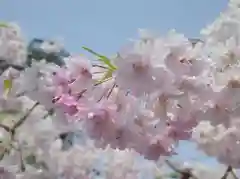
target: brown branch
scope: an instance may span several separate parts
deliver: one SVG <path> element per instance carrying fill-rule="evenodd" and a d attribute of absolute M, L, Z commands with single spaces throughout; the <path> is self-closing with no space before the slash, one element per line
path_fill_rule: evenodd
<path fill-rule="evenodd" d="M 112 87 L 110 89 L 107 95 L 107 100 L 109 98 L 113 91 L 116 86 L 116 83 L 114 83 Z"/>
<path fill-rule="evenodd" d="M 14 133 L 17 128 L 22 125 L 27 118 L 28 118 L 31 113 L 39 104 L 39 102 L 36 102 L 27 112 L 21 119 L 16 122 L 11 130 L 12 133 Z"/>
<path fill-rule="evenodd" d="M 227 178 L 229 175 L 230 173 L 232 175 L 234 179 L 239 179 L 235 173 L 234 172 L 232 167 L 230 166 L 228 166 L 227 169 L 224 174 L 221 178 L 222 179 L 227 179 Z"/>
<path fill-rule="evenodd" d="M 104 68 L 102 69 L 109 69 L 106 67 L 101 65 L 95 64 L 91 65 L 94 67 Z"/>
<path fill-rule="evenodd" d="M 12 128 L 9 128 L 9 127 L 2 124 L 0 124 L 0 128 L 1 127 L 6 130 L 6 131 L 11 133 L 11 139 L 14 140 L 15 132 L 18 127 L 22 125 L 27 118 L 28 118 L 31 113 L 39 104 L 39 102 L 36 102 L 26 113 L 23 117 L 14 124 Z M 0 161 L 1 161 L 6 153 L 9 152 L 10 149 L 7 146 L 2 153 L 0 155 Z"/>
<path fill-rule="evenodd" d="M 6 148 L 3 149 L 5 150 L 1 153 L 0 157 L 0 161 L 4 158 L 5 154 L 9 152 L 10 149 L 6 147 Z"/>
<path fill-rule="evenodd" d="M 112 77 L 110 77 L 106 79 L 101 81 L 94 84 L 94 88 L 95 87 L 108 81 L 112 79 Z"/>
<path fill-rule="evenodd" d="M 228 167 L 224 174 L 221 178 L 222 179 L 227 179 L 227 178 L 229 174 L 232 169 L 231 165 L 230 167 L 229 165 Z"/>
<path fill-rule="evenodd" d="M 3 128 L 5 131 L 10 132 L 11 132 L 11 128 L 0 123 L 0 128 Z"/>
<path fill-rule="evenodd" d="M 183 170 L 179 169 L 172 164 L 169 160 L 167 160 L 165 161 L 168 166 L 173 170 L 181 175 L 181 178 L 179 179 L 188 179 L 192 178 L 195 179 L 199 179 L 195 176 L 194 176 L 190 170 L 191 169 L 187 169 Z"/>

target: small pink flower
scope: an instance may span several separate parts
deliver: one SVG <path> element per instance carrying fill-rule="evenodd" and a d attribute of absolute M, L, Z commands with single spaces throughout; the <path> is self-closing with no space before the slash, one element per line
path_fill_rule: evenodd
<path fill-rule="evenodd" d="M 77 103 L 75 99 L 72 97 L 68 95 L 62 95 L 58 101 L 55 103 L 62 108 L 64 112 L 70 115 L 73 115 L 77 113 L 78 111 L 77 107 Z"/>

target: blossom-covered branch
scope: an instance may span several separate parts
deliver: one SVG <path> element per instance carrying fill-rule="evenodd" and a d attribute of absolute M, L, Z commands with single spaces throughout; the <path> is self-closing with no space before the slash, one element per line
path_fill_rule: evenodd
<path fill-rule="evenodd" d="M 0 30 L 4 32 L 0 34 L 0 58 L 1 80 L 0 110 L 3 115 L 0 121 L 0 132 L 1 140 L 0 149 L 2 153 L 0 165 L 2 169 L 0 173 L 4 179 L 10 179 L 16 177 L 20 179 L 38 178 L 91 179 L 95 178 L 118 179 L 150 179 L 169 177 L 163 163 L 156 165 L 161 161 L 176 155 L 176 148 L 182 140 L 195 142 L 207 155 L 216 157 L 220 163 L 230 166 L 226 171 L 217 169 L 213 174 L 205 169 L 203 173 L 192 164 L 191 170 L 181 169 L 167 160 L 167 165 L 180 175 L 181 179 L 198 178 L 210 178 L 223 179 L 228 177 L 237 178 L 232 168 L 240 169 L 240 135 L 239 130 L 240 108 L 240 69 L 239 56 L 240 2 L 236 0 L 230 0 L 227 8 L 213 24 L 202 31 L 201 41 L 194 41 L 174 31 L 170 31 L 166 36 L 157 36 L 141 29 L 139 38 L 117 52 L 115 57 L 107 57 L 87 47 L 82 48 L 95 56 L 97 61 L 90 60 L 83 56 L 67 55 L 62 64 L 46 63 L 51 62 L 46 55 L 40 56 L 29 55 L 27 46 L 21 35 L 20 28 L 14 24 L 1 25 Z M 61 44 L 47 42 L 40 45 L 42 50 L 53 53 L 63 48 Z M 66 147 L 70 142 L 72 147 Z M 31 64 L 26 66 L 30 59 Z M 65 138 L 64 142 L 59 138 Z"/>

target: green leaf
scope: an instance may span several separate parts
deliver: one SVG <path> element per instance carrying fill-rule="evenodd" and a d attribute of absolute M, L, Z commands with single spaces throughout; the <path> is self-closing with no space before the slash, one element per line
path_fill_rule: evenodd
<path fill-rule="evenodd" d="M 4 95 L 7 96 L 12 88 L 12 80 L 8 79 L 7 79 L 5 80 L 4 81 Z"/>
<path fill-rule="evenodd" d="M 105 56 L 102 55 L 96 52 L 91 49 L 86 47 L 82 47 L 83 49 L 96 56 L 100 59 L 97 59 L 102 62 L 108 66 L 111 70 L 115 70 L 118 68 L 112 64 L 110 59 Z"/>
<path fill-rule="evenodd" d="M 109 69 L 108 71 L 104 73 L 103 77 L 99 80 L 98 79 L 97 84 L 100 84 L 106 81 L 107 81 L 112 78 L 112 76 L 113 70 Z"/>

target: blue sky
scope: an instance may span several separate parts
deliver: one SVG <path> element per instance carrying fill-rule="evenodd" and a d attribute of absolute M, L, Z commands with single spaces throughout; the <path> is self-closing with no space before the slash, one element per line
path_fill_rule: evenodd
<path fill-rule="evenodd" d="M 199 29 L 212 22 L 215 18 L 226 6 L 227 0 L 117 0 L 37 0 L 0 0 L 0 20 L 7 21 L 15 21 L 21 26 L 27 39 L 34 37 L 47 38 L 54 38 L 63 37 L 67 49 L 72 52 L 77 53 L 82 53 L 81 46 L 85 45 L 93 49 L 106 55 L 112 55 L 131 38 L 136 37 L 138 28 L 145 28 L 152 29 L 162 34 L 173 28 L 189 37 L 199 37 Z M 181 158 L 196 158 L 202 161 L 207 159 L 200 154 L 195 152 L 190 144 L 185 144 L 180 147 Z M 209 158 L 206 162 L 210 163 Z"/>
<path fill-rule="evenodd" d="M 18 22 L 23 29 L 23 31 L 28 38 L 35 37 L 53 38 L 58 37 L 64 37 L 64 42 L 69 50 L 78 53 L 83 45 L 85 45 L 105 54 L 114 54 L 120 47 L 126 43 L 128 38 L 136 37 L 138 28 L 149 28 L 161 33 L 166 33 L 169 29 L 174 28 L 190 37 L 197 37 L 200 29 L 213 20 L 226 5 L 227 0 L 37 0 L 0 0 L 0 19 L 14 21 Z"/>

